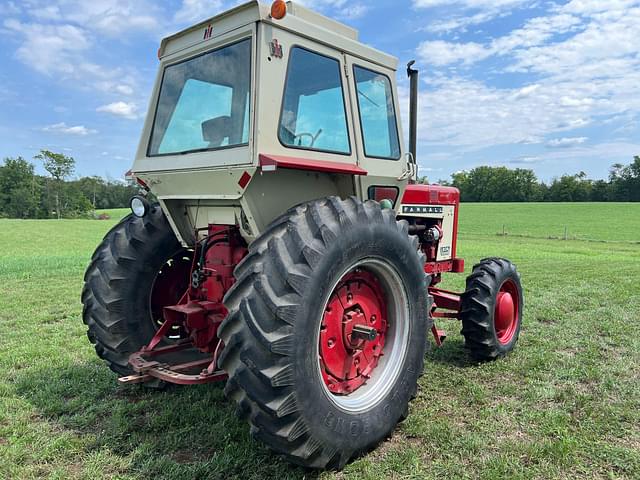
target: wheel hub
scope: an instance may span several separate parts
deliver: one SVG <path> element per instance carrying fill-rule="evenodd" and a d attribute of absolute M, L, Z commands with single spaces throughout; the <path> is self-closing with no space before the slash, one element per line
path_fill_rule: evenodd
<path fill-rule="evenodd" d="M 348 395 L 364 385 L 371 375 L 383 353 L 388 326 L 386 317 L 387 308 L 385 295 L 375 275 L 367 271 L 359 270 L 346 274 L 335 289 L 326 306 L 321 325 L 319 340 L 320 369 L 324 381 L 330 392 L 336 395 Z"/>
<path fill-rule="evenodd" d="M 509 344 L 513 338 L 517 327 L 519 312 L 519 300 L 517 288 L 513 282 L 508 279 L 501 287 L 496 299 L 495 316 L 495 324 L 496 334 L 499 342 L 505 345 Z"/>

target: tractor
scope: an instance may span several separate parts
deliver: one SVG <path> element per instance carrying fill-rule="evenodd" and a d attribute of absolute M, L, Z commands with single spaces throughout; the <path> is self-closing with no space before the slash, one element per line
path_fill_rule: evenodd
<path fill-rule="evenodd" d="M 404 147 L 397 83 L 398 59 L 358 42 L 358 31 L 297 4 L 278 0 L 269 6 L 253 0 L 163 40 L 158 53 L 160 66 L 131 175 L 142 191 L 131 200 L 131 213 L 110 231 L 95 252 L 86 273 L 82 299 L 89 340 L 123 384 L 193 385 L 225 381 L 225 395 L 237 403 L 237 414 L 251 425 L 251 435 L 295 464 L 317 469 L 340 469 L 353 458 L 376 447 L 405 417 L 421 376 L 430 333 L 439 347 L 446 336 L 433 322 L 439 319 L 459 319 L 468 352 L 478 360 L 495 360 L 511 351 L 519 338 L 524 305 L 520 277 L 513 263 L 500 258 L 487 258 L 474 267 L 461 294 L 438 288 L 444 273 L 464 273 L 464 261 L 456 255 L 460 194 L 454 187 L 417 184 L 416 144 L 419 72 L 409 63 L 410 105 L 409 148 Z"/>

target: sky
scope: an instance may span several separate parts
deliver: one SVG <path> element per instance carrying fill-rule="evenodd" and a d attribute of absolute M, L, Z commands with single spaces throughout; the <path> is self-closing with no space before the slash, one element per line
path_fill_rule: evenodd
<path fill-rule="evenodd" d="M 448 178 L 454 172 L 486 165 L 533 169 L 542 180 L 584 171 L 592 178 L 606 178 L 612 163 L 630 163 L 634 155 L 640 155 L 640 0 L 574 0 L 562 2 L 507 0 L 386 0 L 380 1 L 304 0 L 304 4 L 360 30 L 361 41 L 398 57 L 402 66 L 414 58 L 421 72 L 418 158 L 422 174 L 433 180 Z M 0 0 L 0 157 L 21 156 L 30 159 L 43 148 L 73 156 L 77 162 L 77 174 L 121 178 L 132 165 L 158 66 L 157 51 L 161 38 L 217 14 L 239 2 L 220 0 Z M 398 72 L 400 95 L 405 117 L 408 104 L 408 84 L 403 67 Z"/>

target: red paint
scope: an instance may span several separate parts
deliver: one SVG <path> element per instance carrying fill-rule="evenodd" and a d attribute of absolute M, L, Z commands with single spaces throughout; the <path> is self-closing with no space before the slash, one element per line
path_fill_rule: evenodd
<path fill-rule="evenodd" d="M 243 189 L 245 189 L 249 183 L 251 181 L 252 177 L 248 172 L 244 172 L 239 181 L 238 180 L 238 185 Z"/>
<path fill-rule="evenodd" d="M 457 206 L 460 202 L 460 193 L 457 188 L 437 185 L 423 185 L 413 184 L 407 186 L 401 203 L 409 205 L 452 205 Z"/>
<path fill-rule="evenodd" d="M 497 296 L 494 317 L 494 323 L 497 337 L 499 342 L 504 345 L 508 345 L 512 341 L 518 326 L 520 305 L 519 304 L 519 294 L 517 285 L 511 280 L 507 280 L 501 287 Z"/>
<path fill-rule="evenodd" d="M 211 38 L 213 35 L 213 26 L 211 25 L 207 25 L 209 26 L 205 29 L 203 37 L 203 40 L 207 40 Z"/>
<path fill-rule="evenodd" d="M 119 378 L 119 382 L 125 384 L 142 383 L 157 379 L 170 383 L 182 385 L 196 385 L 225 380 L 227 376 L 225 372 L 215 369 L 215 362 L 210 358 L 204 358 L 181 364 L 168 364 L 163 357 L 171 354 L 188 350 L 193 347 L 189 341 L 156 349 L 152 351 L 143 351 L 132 354 L 129 358 L 129 364 L 136 374 L 131 376 Z"/>
<path fill-rule="evenodd" d="M 460 258 L 457 258 L 453 260 L 453 266 L 451 271 L 454 273 L 464 273 L 465 267 L 465 260 Z"/>
<path fill-rule="evenodd" d="M 435 324 L 434 323 L 431 330 L 435 340 L 437 347 L 441 347 L 446 339 L 447 337 L 446 332 L 437 328 Z"/>
<path fill-rule="evenodd" d="M 407 186 L 402 201 L 402 205 L 450 205 L 454 206 L 454 225 L 452 247 L 452 257 L 455 258 L 457 253 L 457 244 L 459 217 L 460 193 L 457 188 L 437 185 L 419 185 L 413 184 Z"/>
<path fill-rule="evenodd" d="M 134 175 L 133 176 L 133 177 L 138 185 L 148 192 L 150 191 L 150 187 L 140 178 Z"/>
<path fill-rule="evenodd" d="M 383 352 L 388 325 L 386 316 L 387 306 L 385 294 L 379 284 L 375 275 L 366 271 L 348 273 L 336 287 L 327 305 L 322 321 L 319 338 L 320 368 L 323 379 L 330 392 L 337 395 L 350 394 L 365 384 L 373 371 L 377 367 L 379 358 Z M 357 326 L 372 328 L 378 332 L 375 340 L 367 340 L 353 337 L 353 329 Z"/>
<path fill-rule="evenodd" d="M 259 154 L 259 164 L 265 171 L 265 167 L 273 169 L 279 168 L 328 173 L 346 174 L 351 175 L 366 176 L 368 172 L 355 164 L 327 161 L 312 160 L 304 158 L 272 155 Z"/>
<path fill-rule="evenodd" d="M 163 307 L 163 317 L 164 321 L 149 344 L 130 357 L 130 363 L 137 375 L 120 379 L 124 383 L 140 383 L 156 378 L 172 383 L 187 385 L 206 383 L 226 379 L 226 374 L 217 370 L 217 355 L 222 345 L 217 335 L 219 327 L 228 314 L 223 302 L 224 295 L 236 283 L 232 272 L 248 253 L 247 246 L 240 234 L 237 226 L 209 225 L 206 242 L 199 242 L 190 268 L 185 268 L 184 262 L 169 262 L 159 275 L 152 296 L 152 308 Z M 172 364 L 167 360 L 163 361 L 150 359 L 173 353 L 195 348 L 208 355 L 204 359 L 179 365 Z M 174 346 L 157 348 L 161 342 L 174 331 L 180 332 L 180 337 Z M 201 272 L 201 282 L 195 287 L 190 280 L 195 272 Z M 199 266 L 204 253 L 204 264 Z M 174 306 L 169 302 L 178 302 Z"/>
<path fill-rule="evenodd" d="M 442 261 L 440 262 L 430 262 L 426 263 L 424 268 L 425 272 L 431 275 L 443 273 L 447 272 L 451 272 L 453 268 L 453 261 Z"/>
<path fill-rule="evenodd" d="M 450 310 L 459 313 L 461 306 L 461 298 L 460 294 L 453 292 L 433 287 L 429 288 L 429 293 L 434 299 L 434 304 L 433 309 L 434 313 L 438 309 Z"/>
<path fill-rule="evenodd" d="M 369 197 L 375 201 L 380 202 L 386 199 L 391 201 L 395 205 L 399 195 L 399 188 L 395 187 L 372 186 L 370 189 Z M 370 194 L 373 193 L 373 195 Z"/>

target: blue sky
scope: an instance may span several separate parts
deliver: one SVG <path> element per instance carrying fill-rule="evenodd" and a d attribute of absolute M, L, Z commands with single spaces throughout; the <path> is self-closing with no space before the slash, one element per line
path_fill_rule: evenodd
<path fill-rule="evenodd" d="M 308 0 L 303 3 L 360 29 L 362 41 L 399 57 L 403 64 L 415 57 L 422 72 L 419 133 L 421 172 L 432 179 L 447 178 L 453 172 L 487 164 L 534 169 L 543 180 L 582 170 L 594 178 L 606 177 L 611 163 L 629 163 L 640 151 L 640 0 L 575 0 L 564 2 L 505 0 L 417 0 L 368 2 L 340 0 Z M 77 174 L 119 178 L 132 164 L 158 63 L 156 53 L 161 37 L 216 14 L 238 2 L 218 0 L 34 0 L 0 1 L 0 12 L 0 157 L 21 155 L 30 159 L 42 148 L 63 152 L 77 159 Z M 404 73 L 399 72 L 401 103 L 407 105 L 407 84 Z"/>

